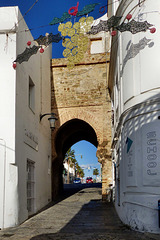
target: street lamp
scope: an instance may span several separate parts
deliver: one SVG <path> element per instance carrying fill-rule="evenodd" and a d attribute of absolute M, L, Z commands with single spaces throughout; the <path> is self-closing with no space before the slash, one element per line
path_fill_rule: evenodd
<path fill-rule="evenodd" d="M 48 119 L 50 123 L 50 127 L 52 131 L 53 130 L 55 129 L 55 121 L 58 120 L 55 116 L 57 114 L 53 113 L 45 113 L 47 114 L 42 114 L 44 115 L 40 114 L 40 122 L 44 116 L 49 115 L 51 116 L 48 118 Z"/>

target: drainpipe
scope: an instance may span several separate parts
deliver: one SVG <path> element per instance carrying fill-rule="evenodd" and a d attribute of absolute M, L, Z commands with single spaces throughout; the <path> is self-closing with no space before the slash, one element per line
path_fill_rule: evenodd
<path fill-rule="evenodd" d="M 43 95 L 43 73 L 42 69 L 43 71 L 42 66 L 42 62 L 43 64 L 42 60 L 42 56 L 40 53 L 40 108 L 41 112 L 40 110 L 41 114 L 42 112 L 43 105 L 42 107 L 43 103 L 43 97 L 42 99 Z"/>
<path fill-rule="evenodd" d="M 160 200 L 158 200 L 158 211 L 159 223 L 159 229 L 160 227 Z"/>
<path fill-rule="evenodd" d="M 6 185 L 6 180 L 5 182 L 6 178 L 6 143 L 4 139 L 0 138 L 0 141 L 3 141 L 4 143 L 3 147 L 4 145 L 4 177 L 3 182 L 4 180 L 3 189 L 3 215 L 2 213 L 3 219 L 3 223 L 2 228 L 4 228 L 5 216 L 5 191 L 6 193 L 5 189 Z"/>

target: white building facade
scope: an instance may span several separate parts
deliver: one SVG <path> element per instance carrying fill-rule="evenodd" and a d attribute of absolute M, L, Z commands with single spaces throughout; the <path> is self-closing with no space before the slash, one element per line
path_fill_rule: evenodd
<path fill-rule="evenodd" d="M 160 18 L 160 2 L 151 0 L 140 1 L 136 0 L 122 0 L 118 2 L 109 1 L 109 18 L 113 15 L 121 16 L 120 25 L 123 21 L 126 23 L 133 19 L 137 22 L 147 22 L 153 25 L 146 30 L 135 33 L 128 31 L 121 32 L 116 30 L 117 32 L 116 36 L 112 37 L 111 49 L 111 58 L 109 80 L 109 88 L 111 96 L 113 109 L 112 126 L 112 157 L 114 174 L 115 196 L 115 206 L 119 216 L 124 223 L 130 226 L 134 229 L 140 231 L 160 233 L 160 227 L 158 205 L 160 198 L 160 101 L 160 72 L 159 68 L 160 64 L 159 56 L 160 48 L 160 30 L 159 26 Z M 128 21 L 126 18 L 128 14 L 131 14 L 132 19 Z"/>
<path fill-rule="evenodd" d="M 73 181 L 75 178 L 75 166 L 73 166 L 73 167 L 68 164 L 68 159 L 65 159 L 64 163 L 63 164 L 64 168 L 63 175 L 63 183 L 66 184 L 68 183 L 69 180 L 69 183 L 73 183 Z"/>
<path fill-rule="evenodd" d="M 29 60 L 17 65 L 16 70 L 11 66 L 18 54 L 21 54 L 27 46 L 27 42 L 31 40 L 31 47 L 34 45 L 33 38 L 29 31 L 24 31 L 28 28 L 19 11 L 18 7 L 7 7 L 5 8 L 0 8 L 0 64 L 1 68 L 0 91 L 0 174 L 1 178 L 0 185 L 0 227 L 1 229 L 17 225 L 24 221 L 30 215 L 35 213 L 51 201 L 51 133 L 47 117 L 40 122 L 40 114 L 50 113 L 51 109 L 50 84 L 50 70 L 51 48 L 47 47 L 43 53 L 38 52 L 29 58 Z"/>

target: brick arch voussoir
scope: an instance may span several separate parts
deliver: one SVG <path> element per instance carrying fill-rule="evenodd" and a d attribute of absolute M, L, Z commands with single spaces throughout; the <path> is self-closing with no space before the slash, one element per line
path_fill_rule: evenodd
<path fill-rule="evenodd" d="M 73 111 L 74 110 L 66 110 L 59 115 L 60 122 L 60 126 L 61 126 L 65 123 L 73 119 L 77 119 L 82 120 L 88 123 L 94 130 L 97 136 L 97 141 L 99 142 L 101 139 L 102 134 L 102 130 L 99 128 L 99 124 L 98 117 L 97 117 L 93 114 L 92 113 L 82 109 L 78 109 Z"/>

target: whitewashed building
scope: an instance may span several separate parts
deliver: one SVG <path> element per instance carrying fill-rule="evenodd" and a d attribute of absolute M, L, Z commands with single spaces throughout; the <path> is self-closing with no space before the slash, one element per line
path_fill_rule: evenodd
<path fill-rule="evenodd" d="M 32 47 L 35 43 L 29 31 L 23 31 L 28 28 L 19 11 L 18 7 L 2 7 L 0 10 L 0 66 L 1 70 L 0 85 L 0 174 L 1 178 L 0 185 L 0 229 L 17 225 L 24 221 L 30 215 L 35 213 L 49 202 L 51 201 L 51 133 L 47 117 L 40 122 L 40 114 L 49 113 L 51 108 L 50 103 L 50 71 L 51 47 L 45 49 L 44 53 L 37 52 L 27 61 L 17 65 L 16 70 L 12 66 L 12 62 L 16 59 L 17 55 L 22 53 L 27 46 L 27 42 L 30 41 Z"/>
<path fill-rule="evenodd" d="M 71 165 L 71 167 L 69 163 L 68 165 L 68 160 L 67 157 L 64 161 L 63 165 L 64 169 L 63 174 L 63 183 L 66 184 L 67 184 L 69 180 L 69 183 L 73 183 L 73 181 L 75 178 L 75 167 Z"/>
<path fill-rule="evenodd" d="M 160 198 L 160 62 L 159 58 L 160 48 L 160 1 L 147 0 L 143 1 L 133 0 L 121 0 L 114 2 L 109 0 L 109 18 L 114 15 L 121 16 L 120 25 L 122 22 L 126 23 L 133 19 L 138 22 L 147 22 L 152 25 L 145 31 L 140 31 L 133 34 L 131 31 L 117 32 L 116 36 L 112 37 L 111 50 L 111 57 L 109 81 L 109 88 L 112 100 L 113 111 L 112 124 L 112 131 L 113 135 L 112 142 L 112 157 L 114 169 L 115 189 L 115 206 L 119 216 L 124 223 L 131 226 L 134 230 L 160 233 L 160 227 L 158 205 Z M 130 14 L 131 19 L 127 21 L 126 16 Z"/>

